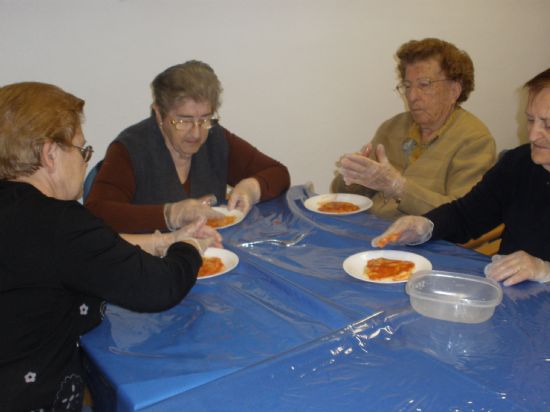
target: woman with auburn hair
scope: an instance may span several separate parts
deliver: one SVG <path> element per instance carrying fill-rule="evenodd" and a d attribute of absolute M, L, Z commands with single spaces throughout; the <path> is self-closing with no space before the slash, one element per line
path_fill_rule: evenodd
<path fill-rule="evenodd" d="M 393 117 L 382 124 L 373 139 L 358 152 L 343 155 L 339 161 L 338 172 L 332 183 L 332 191 L 357 193 L 371 197 L 373 201 L 371 212 L 378 216 L 393 220 L 406 214 L 422 214 L 442 204 L 466 194 L 495 161 L 495 142 L 486 126 L 476 117 L 460 106 L 469 96 L 474 87 L 474 67 L 469 55 L 451 43 L 436 38 L 427 38 L 422 40 L 412 40 L 402 45 L 397 52 L 398 70 L 401 80 L 396 88 L 405 100 L 409 110 Z"/>
<path fill-rule="evenodd" d="M 498 255 L 493 256 L 492 261 L 485 269 L 486 275 L 509 286 L 527 280 L 545 282 L 550 281 L 550 218 L 547 210 L 550 203 L 550 67 L 524 84 L 529 94 L 526 112 L 529 143 L 506 152 L 502 158 L 469 193 L 455 201 L 436 208 L 423 216 L 405 216 L 396 221 L 379 237 L 373 240 L 373 246 L 378 246 L 380 239 L 395 239 L 390 243 L 405 244 L 420 244 L 430 239 L 444 239 L 456 242 L 465 242 L 503 223 L 504 230 Z"/>
<path fill-rule="evenodd" d="M 0 268 L 0 325 L 3 335 L 0 344 L 0 410 L 64 410 L 81 411 L 84 384 L 79 347 L 79 337 L 97 325 L 102 319 L 105 301 L 136 311 L 152 312 L 165 310 L 177 304 L 194 285 L 201 262 L 201 250 L 212 243 L 219 243 L 219 235 L 212 229 L 204 226 L 204 219 L 169 234 L 147 234 L 121 237 L 76 201 L 81 195 L 87 164 L 93 153 L 92 147 L 86 144 L 81 128 L 81 120 L 84 101 L 52 85 L 29 82 L 8 85 L 0 88 Z"/>
<path fill-rule="evenodd" d="M 402 79 L 405 79 L 408 66 L 417 62 L 430 59 L 435 57 L 438 61 L 441 69 L 446 75 L 447 79 L 458 82 L 461 86 L 461 92 L 456 101 L 457 104 L 465 102 L 474 88 L 474 68 L 472 60 L 466 52 L 459 49 L 452 44 L 442 40 L 434 38 L 428 38 L 420 41 L 412 40 L 402 45 L 397 52 L 398 64 L 398 70 Z"/>

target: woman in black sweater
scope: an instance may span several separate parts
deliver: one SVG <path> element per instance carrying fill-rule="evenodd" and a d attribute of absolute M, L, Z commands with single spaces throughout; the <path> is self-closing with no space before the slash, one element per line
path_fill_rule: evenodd
<path fill-rule="evenodd" d="M 105 301 L 137 311 L 161 311 L 176 305 L 194 285 L 201 262 L 201 250 L 209 244 L 219 242 L 219 235 L 200 221 L 174 233 L 126 236 L 127 241 L 86 210 L 77 200 L 81 195 L 87 163 L 93 151 L 85 142 L 81 127 L 83 101 L 54 86 L 40 83 L 17 83 L 0 88 L 0 234 L 0 326 L 3 336 L 0 342 L 0 410 L 81 410 L 84 384 L 79 349 L 79 337 L 97 325 L 102 319 Z"/>

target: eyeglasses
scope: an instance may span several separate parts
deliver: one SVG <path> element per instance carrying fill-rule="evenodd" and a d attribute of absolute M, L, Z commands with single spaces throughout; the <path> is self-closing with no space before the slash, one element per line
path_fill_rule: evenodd
<path fill-rule="evenodd" d="M 71 144 L 66 143 L 65 145 L 71 147 L 78 149 L 85 163 L 89 162 L 91 158 L 94 151 L 92 146 L 90 145 L 83 147 Z"/>
<path fill-rule="evenodd" d="M 434 92 L 434 88 L 433 87 L 434 83 L 445 81 L 451 81 L 451 79 L 446 79 L 432 80 L 427 78 L 425 79 L 419 79 L 416 81 L 414 86 L 411 82 L 405 81 L 397 85 L 396 89 L 400 94 L 404 95 L 409 94 L 413 87 L 415 87 L 422 93 L 425 94 L 430 94 Z"/>
<path fill-rule="evenodd" d="M 206 130 L 210 130 L 214 126 L 219 123 L 219 117 L 216 118 L 212 117 L 207 117 L 203 118 L 197 118 L 199 119 L 192 118 L 188 118 L 175 120 L 175 119 L 170 120 L 170 124 L 178 131 L 187 131 L 191 129 L 196 126 Z"/>

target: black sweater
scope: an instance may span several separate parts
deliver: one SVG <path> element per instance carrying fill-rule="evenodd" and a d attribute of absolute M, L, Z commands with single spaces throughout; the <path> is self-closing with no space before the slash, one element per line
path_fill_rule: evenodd
<path fill-rule="evenodd" d="M 425 216 L 435 223 L 432 239 L 445 239 L 453 242 L 462 243 L 478 237 L 501 223 L 505 223 L 499 254 L 508 254 L 521 250 L 550 262 L 550 173 L 541 166 L 533 163 L 530 156 L 530 145 L 526 144 L 505 153 L 503 157 L 468 194 L 461 198 L 430 211 Z"/>
<path fill-rule="evenodd" d="M 78 344 L 80 336 L 94 327 L 102 320 L 103 300 L 136 311 L 161 311 L 176 305 L 194 285 L 202 257 L 192 246 L 182 243 L 172 245 L 163 259 L 155 257 L 126 242 L 76 201 L 62 201 L 47 197 L 29 184 L 4 181 L 0 181 L 0 327 L 3 336 L 0 340 L 0 410 L 26 410 L 42 408 L 49 410 L 78 410 L 81 404 L 83 384 Z"/>

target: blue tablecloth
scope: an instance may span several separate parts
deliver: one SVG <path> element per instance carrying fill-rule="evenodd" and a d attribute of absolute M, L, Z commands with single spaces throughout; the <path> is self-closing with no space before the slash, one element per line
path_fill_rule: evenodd
<path fill-rule="evenodd" d="M 304 185 L 291 188 L 286 195 L 255 207 L 241 224 L 222 231 L 225 246 L 239 255 L 240 264 L 226 275 L 200 280 L 187 297 L 176 307 L 158 314 L 139 314 L 109 305 L 102 324 L 82 338 L 94 401 L 99 410 L 134 411 L 225 410 L 302 411 L 365 410 L 426 410 L 481 411 L 496 410 L 541 411 L 550 409 L 550 329 L 546 327 L 550 306 L 550 286 L 531 282 L 504 289 L 504 298 L 489 321 L 472 325 L 441 321 L 423 317 L 412 310 L 403 284 L 375 284 L 358 280 L 345 273 L 341 264 L 347 256 L 370 249 L 370 240 L 385 229 L 389 223 L 366 213 L 337 217 L 318 214 L 304 208 L 303 201 L 312 195 Z M 442 241 L 433 241 L 421 246 L 396 248 L 426 256 L 436 269 L 482 275 L 487 257 Z M 242 242 L 265 238 L 289 239 L 298 233 L 307 233 L 303 242 L 288 248 L 267 244 L 243 248 Z"/>

